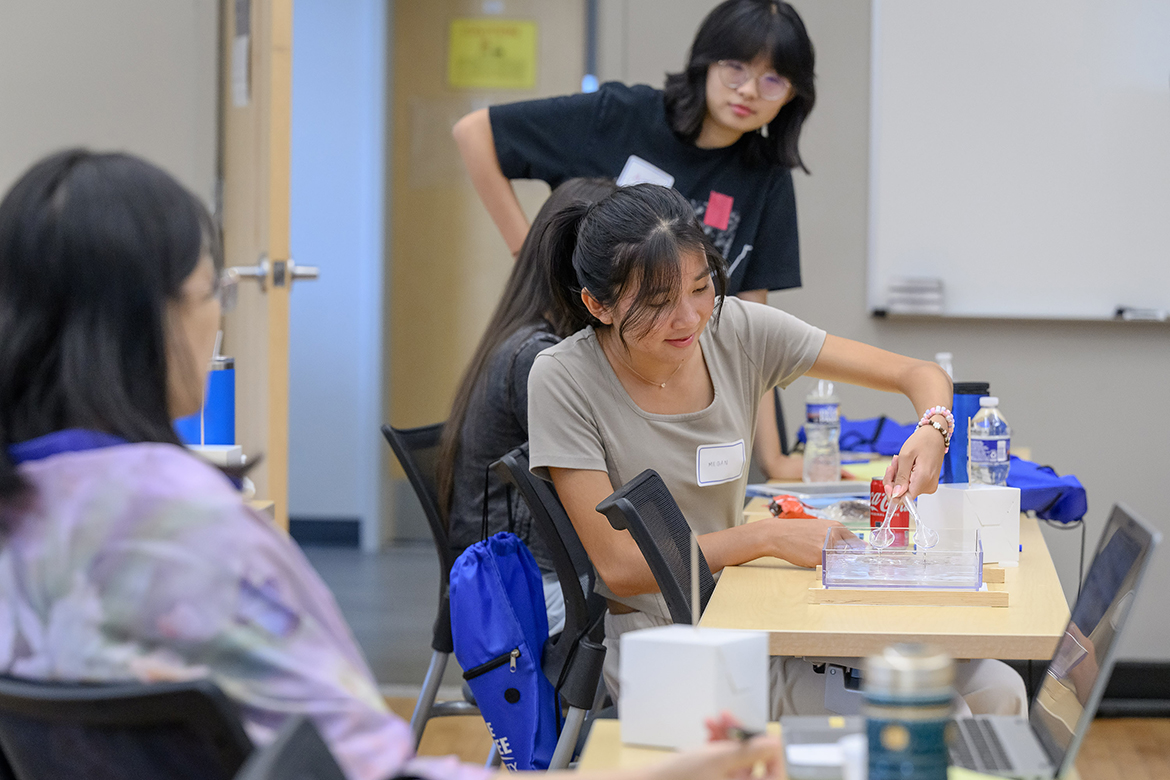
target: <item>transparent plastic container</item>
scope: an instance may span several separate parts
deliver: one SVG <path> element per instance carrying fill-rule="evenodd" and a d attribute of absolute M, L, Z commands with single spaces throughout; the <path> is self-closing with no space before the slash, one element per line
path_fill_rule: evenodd
<path fill-rule="evenodd" d="M 979 590 L 983 584 L 983 552 L 979 531 L 969 534 L 943 534 L 939 545 L 929 550 L 911 547 L 877 549 L 857 538 L 830 543 L 831 533 L 827 535 L 822 554 L 822 583 L 825 588 L 871 588 Z"/>

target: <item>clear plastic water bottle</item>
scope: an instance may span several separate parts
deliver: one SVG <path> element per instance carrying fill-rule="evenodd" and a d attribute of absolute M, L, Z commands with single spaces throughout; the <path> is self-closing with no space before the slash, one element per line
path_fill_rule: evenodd
<path fill-rule="evenodd" d="M 947 374 L 954 381 L 953 360 L 953 354 L 949 352 L 938 352 L 935 356 L 935 361 Z"/>
<path fill-rule="evenodd" d="M 803 482 L 826 482 L 839 481 L 841 471 L 839 441 L 840 430 L 838 398 L 833 394 L 834 387 L 832 381 L 818 380 L 816 388 L 806 397 L 805 445 L 803 467 Z"/>
<path fill-rule="evenodd" d="M 968 482 L 975 483 L 1005 486 L 1010 467 L 1010 444 L 1011 430 L 1006 420 L 998 411 L 998 398 L 993 396 L 980 397 L 980 411 L 971 419 L 968 430 Z"/>

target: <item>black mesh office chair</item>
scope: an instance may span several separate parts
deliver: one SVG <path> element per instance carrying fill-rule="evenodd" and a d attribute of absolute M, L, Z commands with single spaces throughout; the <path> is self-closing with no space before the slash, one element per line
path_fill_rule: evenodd
<path fill-rule="evenodd" d="M 536 527 L 550 554 L 564 596 L 566 617 L 564 628 L 560 634 L 550 637 L 544 649 L 541 667 L 569 709 L 548 769 L 564 769 L 572 759 L 585 716 L 596 704 L 605 653 L 603 619 L 606 608 L 605 600 L 594 592 L 596 573 L 553 487 L 545 481 L 532 475 L 529 469 L 528 445 L 524 444 L 492 464 L 492 469 L 502 481 L 515 487 L 529 509 Z"/>
<path fill-rule="evenodd" d="M 449 578 L 454 559 L 449 542 L 448 531 L 439 511 L 436 478 L 440 439 L 444 424 L 438 424 L 408 429 L 398 429 L 384 424 L 381 430 L 403 469 L 422 506 L 432 533 L 440 564 L 440 583 L 438 612 L 433 628 L 432 655 L 422 689 L 411 718 L 411 730 L 416 751 L 430 717 L 479 714 L 478 707 L 467 701 L 435 701 L 448 660 L 453 651 L 449 597 Z"/>
<path fill-rule="evenodd" d="M 154 777 L 181 780 L 232 780 L 254 748 L 241 725 L 236 706 L 208 679 L 179 683 L 74 684 L 30 681 L 0 676 L 0 747 L 8 769 L 13 780 L 60 780 L 74 777 L 89 780 L 135 780 Z"/>
<path fill-rule="evenodd" d="M 290 719 L 281 729 L 273 742 L 262 750 L 253 752 L 234 780 L 348 780 L 312 721 L 303 715 Z"/>
<path fill-rule="evenodd" d="M 657 472 L 648 468 L 600 503 L 595 509 L 606 516 L 615 529 L 629 531 L 650 566 L 674 622 L 688 624 L 692 621 L 691 600 L 691 541 L 694 536 L 684 516 Z M 715 586 L 714 578 L 700 549 L 698 553 L 699 613 L 705 608 Z"/>
<path fill-rule="evenodd" d="M 777 430 L 779 438 L 781 453 L 786 456 L 791 454 L 787 430 L 782 407 L 779 386 L 773 389 L 773 402 L 775 411 Z"/>

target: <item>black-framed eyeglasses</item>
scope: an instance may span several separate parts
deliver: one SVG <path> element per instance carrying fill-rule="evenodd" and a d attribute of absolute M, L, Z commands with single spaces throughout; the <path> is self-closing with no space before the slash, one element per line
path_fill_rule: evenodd
<path fill-rule="evenodd" d="M 757 88 L 759 96 L 764 100 L 771 101 L 780 100 L 787 96 L 792 86 L 790 80 L 773 72 L 769 72 L 759 75 L 754 75 L 748 64 L 735 60 L 721 60 L 715 63 L 717 74 L 722 84 L 729 89 L 735 90 L 754 78 L 757 80 Z"/>

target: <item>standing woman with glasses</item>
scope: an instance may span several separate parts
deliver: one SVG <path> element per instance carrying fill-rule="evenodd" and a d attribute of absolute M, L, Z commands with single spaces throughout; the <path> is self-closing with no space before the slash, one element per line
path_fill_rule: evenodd
<path fill-rule="evenodd" d="M 711 11 L 696 33 L 685 70 L 667 76 L 664 89 L 609 82 L 595 92 L 491 107 L 470 113 L 455 124 L 454 136 L 476 189 L 513 254 L 518 252 L 529 227 L 509 180 L 542 179 L 553 187 L 573 176 L 612 177 L 621 185 L 645 182 L 674 187 L 688 199 L 709 238 L 727 262 L 728 292 L 764 304 L 767 291 L 797 287 L 801 284 L 795 200 L 791 169 L 806 169 L 798 151 L 799 133 L 815 102 L 814 49 L 798 14 L 789 4 L 775 0 L 726 0 Z M 772 404 L 762 404 L 756 454 L 770 477 L 800 479 L 800 460 L 781 457 Z"/>

